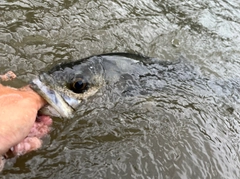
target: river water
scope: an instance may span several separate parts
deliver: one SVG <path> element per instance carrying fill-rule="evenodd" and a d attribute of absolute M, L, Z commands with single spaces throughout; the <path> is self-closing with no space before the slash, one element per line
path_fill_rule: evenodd
<path fill-rule="evenodd" d="M 216 178 L 237 179 L 240 175 L 240 122 L 239 103 L 240 51 L 238 45 L 240 41 L 240 2 L 236 0 L 191 0 L 187 1 L 169 0 L 139 0 L 121 1 L 85 0 L 81 1 L 71 0 L 0 0 L 0 7 L 1 12 L 0 21 L 0 68 L 1 74 L 9 70 L 14 71 L 18 77 L 17 81 L 8 83 L 13 86 L 20 86 L 25 84 L 37 74 L 60 62 L 74 61 L 90 55 L 111 52 L 134 52 L 158 58 L 165 61 L 173 61 L 182 56 L 192 63 L 195 71 L 207 80 L 207 82 L 199 81 L 181 85 L 170 79 L 164 81 L 168 84 L 168 90 L 156 94 L 136 97 L 122 98 L 107 91 L 103 93 L 101 97 L 91 99 L 83 104 L 75 118 L 70 120 L 55 118 L 51 133 L 45 138 L 43 147 L 39 150 L 8 162 L 0 178 L 97 178 L 152 178 Z"/>

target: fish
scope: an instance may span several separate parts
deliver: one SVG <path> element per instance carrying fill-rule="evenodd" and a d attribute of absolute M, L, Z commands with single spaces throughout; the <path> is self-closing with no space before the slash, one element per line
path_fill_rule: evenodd
<path fill-rule="evenodd" d="M 67 63 L 62 63 L 58 64 L 48 71 L 40 73 L 39 75 L 30 82 L 30 87 L 40 95 L 47 101 L 48 105 L 41 109 L 41 112 L 47 115 L 55 116 L 65 118 L 72 118 L 75 112 L 80 106 L 82 101 L 87 99 L 97 94 L 99 90 L 107 86 L 117 87 L 122 96 L 131 95 L 143 95 L 160 88 L 160 87 L 154 87 L 154 82 L 152 83 L 153 78 L 161 83 L 163 74 L 174 69 L 181 60 L 177 59 L 176 61 L 162 61 L 156 58 L 148 57 L 140 54 L 126 53 L 108 53 L 106 54 L 95 55 L 75 61 Z M 175 74 L 174 78 L 179 78 L 179 74 Z M 177 69 L 182 69 L 181 64 Z"/>

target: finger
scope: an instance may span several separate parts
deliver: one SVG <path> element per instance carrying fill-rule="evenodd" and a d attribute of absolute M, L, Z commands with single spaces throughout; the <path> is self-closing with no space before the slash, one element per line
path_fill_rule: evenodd
<path fill-rule="evenodd" d="M 41 122 L 35 122 L 32 128 L 31 129 L 29 135 L 28 133 L 28 137 L 35 137 L 42 138 L 44 136 L 50 131 L 50 127 Z"/>
<path fill-rule="evenodd" d="M 11 148 L 12 151 L 15 156 L 23 155 L 29 152 L 36 150 L 41 147 L 42 143 L 42 142 L 39 138 L 35 137 L 28 137 L 23 140 L 23 141 L 19 143 L 15 146 Z"/>
<path fill-rule="evenodd" d="M 47 134 L 48 134 L 51 128 L 49 127 L 52 123 L 52 119 L 48 116 L 37 116 L 36 122 L 35 122 L 30 131 L 28 135 L 30 137 L 36 137 L 41 138 Z"/>
<path fill-rule="evenodd" d="M 0 172 L 3 170 L 4 166 L 4 165 L 6 161 L 4 157 L 0 156 Z"/>
<path fill-rule="evenodd" d="M 36 120 L 37 122 L 41 122 L 48 126 L 52 125 L 52 118 L 51 120 L 50 116 L 44 115 L 40 115 L 39 117 L 38 115 Z"/>
<path fill-rule="evenodd" d="M 8 71 L 6 74 L 2 75 L 0 75 L 0 80 L 4 81 L 8 81 L 13 79 L 17 77 L 16 76 L 12 71 Z"/>

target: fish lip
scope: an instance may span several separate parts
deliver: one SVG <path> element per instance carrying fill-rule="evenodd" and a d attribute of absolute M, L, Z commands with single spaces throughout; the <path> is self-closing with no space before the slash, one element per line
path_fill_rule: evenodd
<path fill-rule="evenodd" d="M 80 103 L 80 100 L 69 97 L 68 95 L 56 90 L 50 88 L 52 87 L 51 78 L 48 74 L 45 73 L 40 75 L 31 81 L 30 86 L 31 88 L 46 100 L 48 104 L 56 110 L 60 117 L 67 118 L 71 118 L 73 117 L 73 113 Z M 51 85 L 47 85 L 50 84 L 51 84 Z"/>

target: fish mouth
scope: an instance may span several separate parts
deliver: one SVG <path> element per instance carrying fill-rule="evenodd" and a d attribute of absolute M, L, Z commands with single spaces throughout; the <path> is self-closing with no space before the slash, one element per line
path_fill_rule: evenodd
<path fill-rule="evenodd" d="M 74 112 L 81 102 L 81 100 L 73 97 L 73 95 L 67 93 L 67 89 L 60 88 L 60 87 L 55 84 L 54 83 L 50 75 L 48 75 L 45 73 L 43 73 L 36 78 L 31 81 L 30 86 L 30 87 L 47 101 L 48 105 L 44 107 L 40 110 L 40 113 L 43 113 L 48 115 L 66 118 L 72 118 Z"/>

